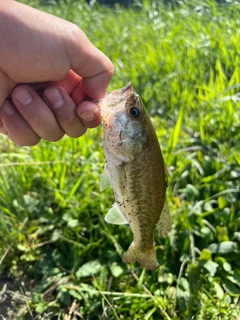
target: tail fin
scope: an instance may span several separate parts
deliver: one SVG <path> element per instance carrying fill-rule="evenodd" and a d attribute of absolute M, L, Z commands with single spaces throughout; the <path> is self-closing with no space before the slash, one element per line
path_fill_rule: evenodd
<path fill-rule="evenodd" d="M 137 262 L 143 267 L 149 270 L 155 270 L 158 266 L 157 260 L 156 259 L 156 255 L 153 247 L 149 250 L 144 250 L 141 248 L 137 246 L 135 246 L 134 242 L 133 242 L 126 253 L 125 253 L 123 257 L 123 261 L 124 263 Z"/>

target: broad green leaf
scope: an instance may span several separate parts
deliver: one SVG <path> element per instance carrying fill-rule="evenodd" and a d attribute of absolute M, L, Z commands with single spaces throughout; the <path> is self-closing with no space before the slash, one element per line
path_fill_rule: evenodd
<path fill-rule="evenodd" d="M 231 298 L 229 294 L 225 293 L 223 301 L 226 305 L 230 305 L 231 301 Z M 238 320 L 237 318 L 236 320 Z"/>
<path fill-rule="evenodd" d="M 165 283 L 169 284 L 169 285 L 173 283 L 175 279 L 174 275 L 171 273 L 163 273 L 159 275 L 158 280 L 159 283 Z"/>
<path fill-rule="evenodd" d="M 77 291 L 73 289 L 71 289 L 70 291 L 69 289 L 69 294 L 73 297 L 79 301 L 81 301 L 83 298 L 81 294 Z"/>
<path fill-rule="evenodd" d="M 221 285 L 215 281 L 213 283 L 216 293 L 216 294 L 218 298 L 218 299 L 222 299 L 224 295 L 224 290 L 223 290 Z"/>
<path fill-rule="evenodd" d="M 187 309 L 188 308 L 190 291 L 189 290 L 189 285 L 188 281 L 184 278 L 183 277 L 179 279 L 177 287 L 176 296 L 178 301 L 178 305 L 181 311 L 181 312 L 185 312 Z"/>
<path fill-rule="evenodd" d="M 21 244 L 21 243 L 17 245 L 18 250 L 22 251 L 27 252 L 30 250 L 29 246 L 28 246 L 24 244 Z"/>
<path fill-rule="evenodd" d="M 226 279 L 222 279 L 222 284 L 224 289 L 231 295 L 240 295 L 240 287 L 235 285 L 230 281 Z"/>
<path fill-rule="evenodd" d="M 188 292 L 189 290 L 189 284 L 187 280 L 188 279 L 186 279 L 182 277 L 182 278 L 179 279 L 178 284 L 178 288 L 182 288 L 181 289 Z"/>
<path fill-rule="evenodd" d="M 71 295 L 68 293 L 70 292 L 65 290 L 67 289 L 63 289 L 59 291 L 57 295 L 58 299 L 60 300 L 62 304 L 66 306 L 70 305 L 71 301 Z"/>
<path fill-rule="evenodd" d="M 71 219 L 67 222 L 69 223 L 67 224 L 69 228 L 74 228 L 79 225 L 79 221 L 76 219 Z"/>
<path fill-rule="evenodd" d="M 122 274 L 124 270 L 116 263 L 115 262 L 110 265 L 110 270 L 112 274 L 115 278 L 117 278 Z"/>
<path fill-rule="evenodd" d="M 236 252 L 238 248 L 237 243 L 236 243 L 232 241 L 223 241 L 225 242 L 217 243 L 212 243 L 208 248 L 212 253 L 225 254 Z"/>
<path fill-rule="evenodd" d="M 45 303 L 38 303 L 36 306 L 36 310 L 35 308 L 36 313 L 41 313 L 48 308 L 48 305 Z"/>
<path fill-rule="evenodd" d="M 89 262 L 88 262 L 81 266 L 76 272 L 76 277 L 79 278 L 91 276 L 96 274 L 101 271 L 102 266 L 98 260 L 94 260 Z"/>
<path fill-rule="evenodd" d="M 211 275 L 212 276 L 214 276 L 216 274 L 217 270 L 218 266 L 219 268 L 218 264 L 210 260 L 208 261 L 203 265 L 205 269 L 207 269 Z"/>
<path fill-rule="evenodd" d="M 234 237 L 239 243 L 240 241 L 240 232 L 234 232 Z"/>
<path fill-rule="evenodd" d="M 235 269 L 232 274 L 232 276 L 234 279 L 234 283 L 238 284 L 240 287 L 240 271 L 237 269 Z"/>
<path fill-rule="evenodd" d="M 239 286 L 240 288 L 240 274 L 239 270 L 236 270 L 232 271 L 230 275 L 227 276 L 227 279 L 233 283 Z"/>
<path fill-rule="evenodd" d="M 223 264 L 223 268 L 226 272 L 230 272 L 232 268 L 231 269 L 231 264 L 227 262 L 224 262 Z"/>
<path fill-rule="evenodd" d="M 200 261 L 207 261 L 211 260 L 212 255 L 211 251 L 210 251 L 207 249 L 203 249 L 200 255 L 199 260 Z"/>
<path fill-rule="evenodd" d="M 225 198 L 226 197 L 219 196 L 218 199 L 218 205 L 220 210 L 224 209 L 228 203 Z"/>
<path fill-rule="evenodd" d="M 217 233 L 217 237 L 218 241 L 222 243 L 222 242 L 226 241 L 225 242 L 229 240 L 228 234 L 228 230 L 226 226 L 216 226 Z"/>

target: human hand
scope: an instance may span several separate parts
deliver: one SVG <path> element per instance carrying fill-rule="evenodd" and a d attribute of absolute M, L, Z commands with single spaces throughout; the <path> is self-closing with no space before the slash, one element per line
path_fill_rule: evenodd
<path fill-rule="evenodd" d="M 20 145 L 34 145 L 42 139 L 53 141 L 59 140 L 65 133 L 71 137 L 79 137 L 89 128 L 98 126 L 102 120 L 97 106 L 89 99 L 100 99 L 104 97 L 109 83 L 113 74 L 113 66 L 109 59 L 91 43 L 83 32 L 74 24 L 13 1 L 5 0 L 0 5 L 0 96 L 0 133 L 7 134 L 11 140 Z"/>

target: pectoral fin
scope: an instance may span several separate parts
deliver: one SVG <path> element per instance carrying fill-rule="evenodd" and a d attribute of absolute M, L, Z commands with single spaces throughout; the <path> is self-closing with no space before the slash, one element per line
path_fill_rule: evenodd
<path fill-rule="evenodd" d="M 114 166 L 111 167 L 111 176 L 113 180 L 113 186 L 111 183 L 110 174 L 109 169 L 107 164 L 106 164 L 103 172 L 100 179 L 100 191 L 102 191 L 106 189 L 111 186 L 117 190 L 120 190 L 122 197 L 125 193 L 125 191 L 127 184 L 127 179 L 125 170 L 124 165 Z"/>
<path fill-rule="evenodd" d="M 109 171 L 106 163 L 104 169 L 104 170 L 101 176 L 100 181 L 100 191 L 102 191 L 111 186 Z"/>
<path fill-rule="evenodd" d="M 165 200 L 165 203 L 159 220 L 157 224 L 158 236 L 162 238 L 163 237 L 164 237 L 170 232 L 172 224 L 172 220 L 169 208 L 167 202 L 167 200 Z"/>
<path fill-rule="evenodd" d="M 114 203 L 114 204 L 110 210 L 108 212 L 105 217 L 105 221 L 112 224 L 120 225 L 124 224 L 128 224 L 127 220 L 126 219 L 122 213 L 119 209 L 116 203 Z"/>

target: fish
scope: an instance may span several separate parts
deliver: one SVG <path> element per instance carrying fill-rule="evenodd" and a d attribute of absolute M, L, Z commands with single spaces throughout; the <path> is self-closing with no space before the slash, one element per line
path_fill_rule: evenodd
<path fill-rule="evenodd" d="M 131 83 L 128 83 L 125 87 L 108 93 L 105 98 L 99 101 L 100 112 L 103 120 L 104 134 L 103 139 L 103 146 L 106 163 L 100 182 L 100 190 L 102 191 L 111 186 L 114 192 L 115 202 L 108 212 L 105 217 L 106 222 L 120 225 L 128 223 L 133 234 L 133 241 L 122 259 L 124 263 L 138 262 L 140 266 L 149 270 L 155 270 L 158 266 L 154 244 L 154 233 L 157 224 L 158 235 L 163 238 L 171 229 L 172 222 L 170 213 L 167 202 L 166 191 L 168 182 L 166 170 L 163 157 L 156 133 L 149 116 L 139 95 L 135 92 Z"/>

